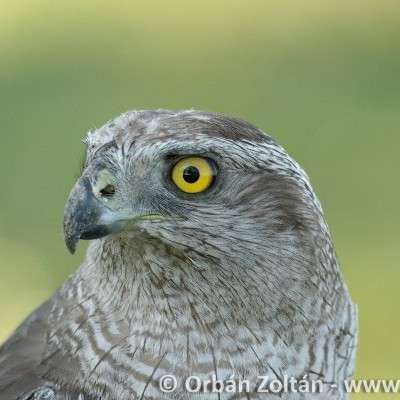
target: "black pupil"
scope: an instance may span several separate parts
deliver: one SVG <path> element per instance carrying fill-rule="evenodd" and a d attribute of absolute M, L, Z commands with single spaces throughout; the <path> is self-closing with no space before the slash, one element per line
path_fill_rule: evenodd
<path fill-rule="evenodd" d="M 199 170 L 195 167 L 194 166 L 190 166 L 186 168 L 185 168 L 183 172 L 183 179 L 188 183 L 192 184 L 198 181 L 200 174 Z"/>

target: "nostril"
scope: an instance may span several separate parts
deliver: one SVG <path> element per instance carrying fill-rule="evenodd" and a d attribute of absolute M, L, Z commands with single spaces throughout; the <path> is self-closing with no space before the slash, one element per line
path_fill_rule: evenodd
<path fill-rule="evenodd" d="M 112 197 L 115 193 L 115 187 L 111 185 L 107 185 L 106 187 L 99 191 L 103 197 Z"/>

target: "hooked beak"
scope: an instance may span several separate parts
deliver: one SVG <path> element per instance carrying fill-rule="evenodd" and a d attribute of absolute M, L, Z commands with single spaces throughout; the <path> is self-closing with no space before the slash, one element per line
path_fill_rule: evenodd
<path fill-rule="evenodd" d="M 121 229 L 122 220 L 103 204 L 93 193 L 91 184 L 87 177 L 81 177 L 72 190 L 67 203 L 64 216 L 64 236 L 67 247 L 71 254 L 74 254 L 77 244 L 80 239 L 88 240 L 95 239 L 108 235 Z"/>
<path fill-rule="evenodd" d="M 97 239 L 119 231 L 132 229 L 136 221 L 141 220 L 164 221 L 183 220 L 186 218 L 179 216 L 168 216 L 157 213 L 137 213 L 133 211 L 125 213 L 113 210 L 106 206 L 100 197 L 95 196 L 90 180 L 87 176 L 82 176 L 77 182 L 71 192 L 67 202 L 64 217 L 64 236 L 67 247 L 71 254 L 75 253 L 77 244 L 80 239 L 87 240 Z"/>

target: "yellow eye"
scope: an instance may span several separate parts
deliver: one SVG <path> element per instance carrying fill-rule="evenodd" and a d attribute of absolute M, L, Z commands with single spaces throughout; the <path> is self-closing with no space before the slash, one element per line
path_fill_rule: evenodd
<path fill-rule="evenodd" d="M 181 191 L 188 193 L 199 193 L 208 189 L 214 182 L 216 174 L 216 169 L 214 163 L 210 159 L 195 156 L 191 157 L 188 157 L 181 160 L 172 168 L 172 180 Z"/>

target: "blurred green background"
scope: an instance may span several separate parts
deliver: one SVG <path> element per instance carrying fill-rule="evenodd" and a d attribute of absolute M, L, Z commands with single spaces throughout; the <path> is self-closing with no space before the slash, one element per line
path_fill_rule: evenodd
<path fill-rule="evenodd" d="M 128 109 L 165 108 L 197 108 L 236 116 L 251 122 L 273 135 L 307 171 L 324 207 L 351 294 L 360 307 L 360 340 L 356 377 L 361 378 L 400 378 L 400 266 L 399 259 L 400 229 L 400 1 L 367 1 L 264 1 L 108 1 L 0 0 L 0 340 L 5 339 L 25 316 L 49 296 L 83 260 L 86 243 L 80 243 L 78 253 L 72 258 L 63 243 L 62 222 L 64 205 L 77 174 L 84 149 L 81 140 L 89 129 L 99 127 L 109 119 Z M 375 399 L 399 396 L 378 394 Z M 353 395 L 356 400 L 367 395 Z"/>

